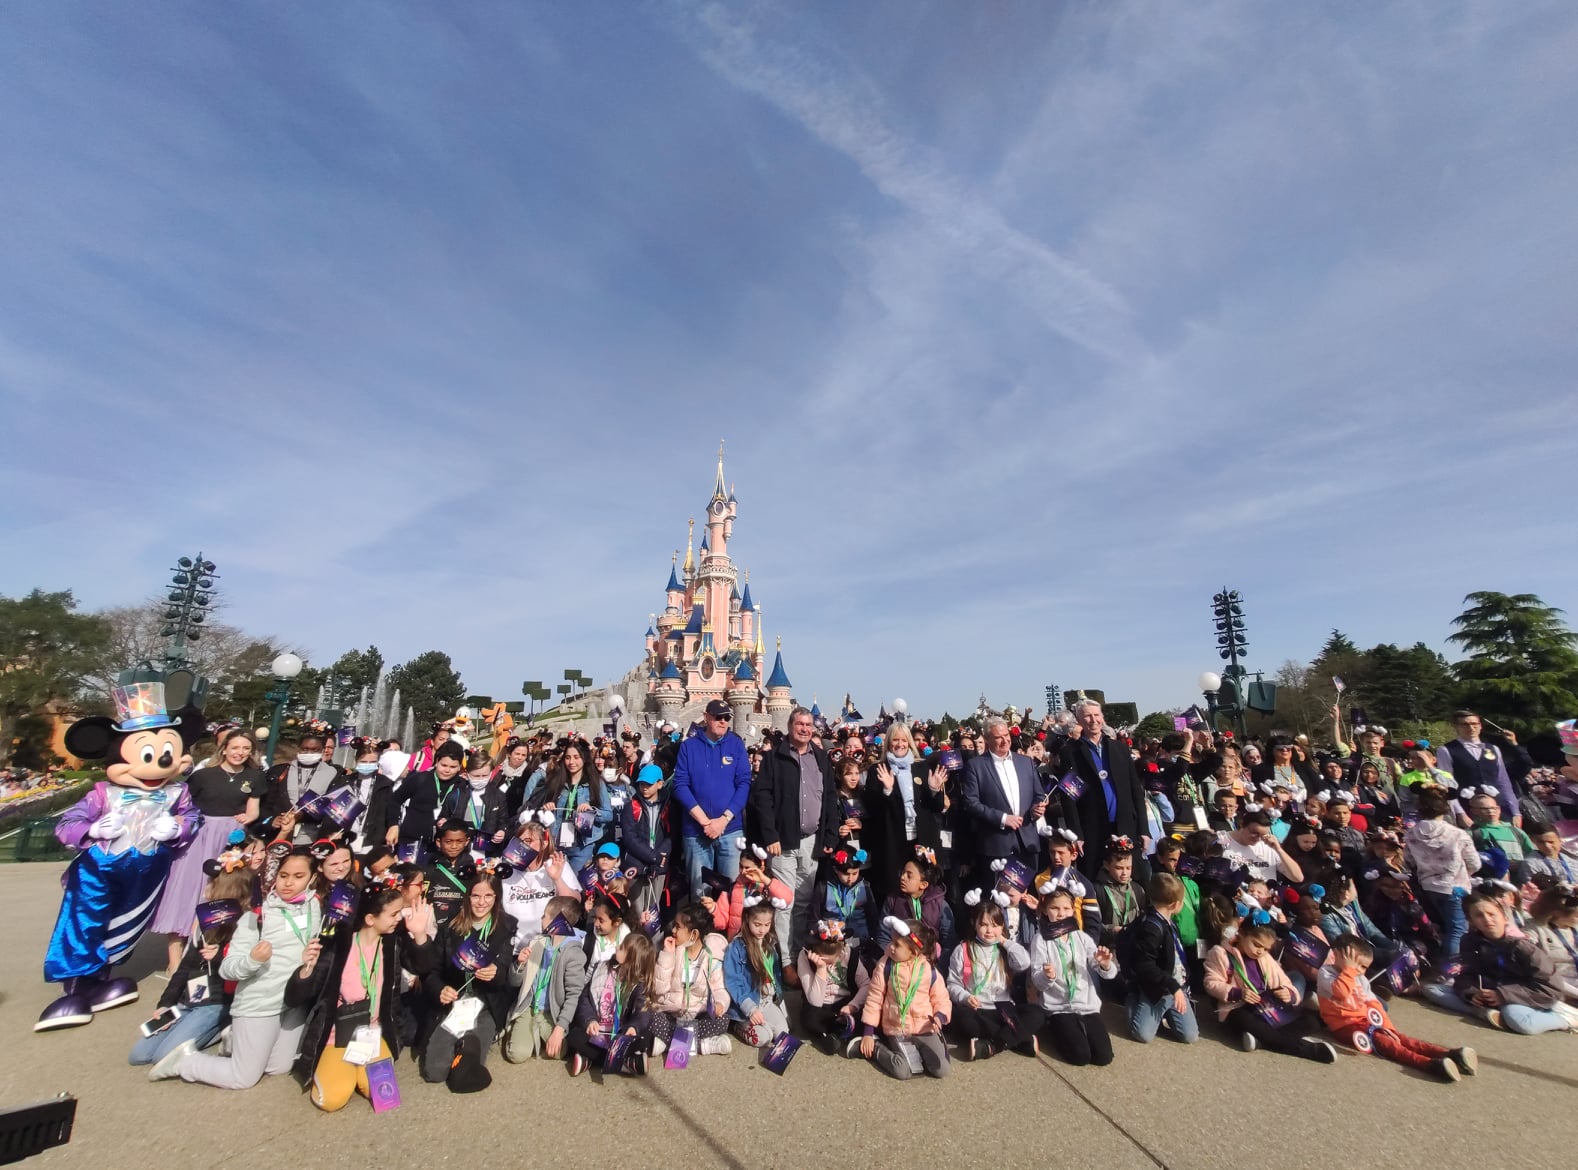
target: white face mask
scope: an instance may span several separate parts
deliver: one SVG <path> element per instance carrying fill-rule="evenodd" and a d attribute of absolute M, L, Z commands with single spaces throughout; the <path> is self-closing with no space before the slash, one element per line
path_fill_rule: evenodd
<path fill-rule="evenodd" d="M 323 757 L 323 753 L 313 752 L 301 753 L 296 757 L 296 762 L 304 767 L 314 767 L 322 761 Z"/>
<path fill-rule="evenodd" d="M 618 774 L 616 768 L 608 767 L 601 770 L 601 777 L 604 782 L 613 782 Z"/>
<path fill-rule="evenodd" d="M 361 775 L 373 775 L 377 770 L 377 761 L 371 762 L 360 762 L 355 765 L 356 772 Z"/>
<path fill-rule="evenodd" d="M 467 777 L 468 781 L 473 791 L 479 792 L 486 788 L 491 778 L 490 776 L 484 776 L 480 777 Z"/>

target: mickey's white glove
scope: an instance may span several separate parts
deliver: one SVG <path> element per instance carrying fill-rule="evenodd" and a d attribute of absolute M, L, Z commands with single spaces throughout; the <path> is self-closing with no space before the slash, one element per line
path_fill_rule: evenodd
<path fill-rule="evenodd" d="M 152 840 L 160 842 L 166 842 L 174 839 L 180 835 L 180 822 L 168 814 L 161 814 L 153 822 L 149 829 L 149 835 Z"/>
<path fill-rule="evenodd" d="M 126 830 L 123 819 L 118 813 L 112 811 L 105 814 L 92 824 L 87 836 L 102 840 L 113 840 L 125 834 Z"/>

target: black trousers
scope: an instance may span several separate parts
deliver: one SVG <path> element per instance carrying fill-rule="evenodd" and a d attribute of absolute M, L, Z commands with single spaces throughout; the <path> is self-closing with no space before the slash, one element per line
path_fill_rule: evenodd
<path fill-rule="evenodd" d="M 1315 1059 L 1312 1045 L 1305 1043 L 1306 1027 L 1302 1020 L 1295 1020 L 1280 1028 L 1272 1026 L 1252 1006 L 1236 1007 L 1223 1021 L 1232 1034 L 1247 1033 L 1253 1036 L 1261 1047 L 1273 1052 L 1310 1059 Z"/>
<path fill-rule="evenodd" d="M 1113 1055 L 1109 1034 L 1099 1012 L 1082 1013 L 1068 1012 L 1047 1015 L 1048 1033 L 1059 1058 L 1072 1065 L 1091 1065 L 1104 1066 L 1111 1063 Z"/>
<path fill-rule="evenodd" d="M 1002 1013 L 992 1007 L 971 1008 L 968 1003 L 957 1003 L 953 1005 L 954 1014 L 951 1023 L 956 1036 L 963 1040 L 984 1039 L 999 1049 L 1018 1048 L 1028 1044 L 1045 1022 L 1045 1011 L 1038 1005 L 1015 1005 L 1012 1027 Z"/>
<path fill-rule="evenodd" d="M 839 1026 L 840 1009 L 850 1001 L 846 999 L 837 1004 L 819 1006 L 808 1003 L 803 1004 L 801 1012 L 801 1024 L 805 1031 L 814 1037 L 838 1034 Z"/>

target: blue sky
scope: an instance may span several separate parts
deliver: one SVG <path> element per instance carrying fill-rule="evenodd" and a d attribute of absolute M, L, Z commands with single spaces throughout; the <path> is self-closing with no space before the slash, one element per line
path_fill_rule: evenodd
<path fill-rule="evenodd" d="M 219 564 L 232 621 L 298 644 L 320 661 L 374 641 L 393 659 L 445 648 L 473 690 L 515 697 L 520 682 L 578 666 L 602 681 L 630 667 L 690 515 L 702 513 L 721 437 L 741 504 L 734 545 L 801 698 L 908 699 L 917 711 L 1039 700 L 1045 683 L 1099 687 L 1149 708 L 1191 702 L 1196 674 L 1214 665 L 1209 596 L 1225 582 L 1245 594 L 1254 667 L 1312 655 L 1333 625 L 1360 641 L 1442 642 L 1468 590 L 1530 591 L 1578 613 L 1578 524 L 1571 512 L 1578 318 L 1578 10 L 1565 3 L 486 4 L 78 4 L 17 0 L 0 8 L 0 390 L 9 440 L 0 472 L 1 593 L 70 586 L 90 608 L 132 602 L 156 589 L 170 558 L 200 548 Z"/>

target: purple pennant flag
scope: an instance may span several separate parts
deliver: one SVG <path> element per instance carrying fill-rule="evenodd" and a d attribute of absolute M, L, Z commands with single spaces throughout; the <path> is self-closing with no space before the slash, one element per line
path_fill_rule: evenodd
<path fill-rule="evenodd" d="M 327 796 L 320 793 L 308 792 L 302 794 L 297 803 L 297 810 L 309 819 L 323 819 Z"/>
<path fill-rule="evenodd" d="M 1380 976 L 1381 981 L 1396 994 L 1404 994 L 1418 981 L 1419 960 L 1412 950 L 1404 948 Z"/>
<path fill-rule="evenodd" d="M 326 899 L 323 915 L 325 922 L 334 923 L 345 923 L 354 917 L 359 899 L 359 892 L 353 884 L 347 881 L 339 881 L 332 886 Z"/>
<path fill-rule="evenodd" d="M 960 752 L 956 749 L 949 748 L 940 753 L 940 760 L 944 768 L 950 773 L 959 771 L 963 766 L 964 761 Z"/>
<path fill-rule="evenodd" d="M 200 932 L 205 934 L 237 920 L 243 911 L 240 901 L 229 899 L 200 902 L 196 908 L 196 919 Z"/>
<path fill-rule="evenodd" d="M 1265 993 L 1265 997 L 1254 1007 L 1264 1020 L 1274 1028 L 1284 1027 L 1298 1017 L 1301 1009 L 1298 1003 L 1283 1004 Z"/>
<path fill-rule="evenodd" d="M 1311 967 L 1319 967 L 1323 965 L 1331 950 L 1330 945 L 1317 938 L 1299 931 L 1291 931 L 1287 937 L 1285 945 L 1287 953 Z"/>
<path fill-rule="evenodd" d="M 526 845 L 524 841 L 519 838 L 512 838 L 505 844 L 501 860 L 518 871 L 527 869 L 538 856 L 537 851 Z"/>
<path fill-rule="evenodd" d="M 492 963 L 492 958 L 486 948 L 474 937 L 467 937 L 456 947 L 453 959 L 454 964 L 464 971 L 473 972 Z"/>
<path fill-rule="evenodd" d="M 775 1037 L 761 1049 L 760 1062 L 766 1069 L 781 1077 L 803 1042 L 785 1031 Z"/>
<path fill-rule="evenodd" d="M 396 848 L 396 861 L 401 864 L 414 865 L 420 867 L 426 865 L 428 858 L 428 852 L 422 841 L 412 841 L 398 844 Z"/>
<path fill-rule="evenodd" d="M 342 788 L 330 796 L 323 806 L 322 818 L 342 828 L 349 827 L 365 807 L 357 796 L 356 790 L 349 788 Z"/>
<path fill-rule="evenodd" d="M 1004 866 L 999 876 L 1001 880 L 1005 882 L 1015 890 L 1021 893 L 1028 891 L 1032 877 L 1031 872 L 1025 864 L 1017 859 L 1009 859 Z"/>
<path fill-rule="evenodd" d="M 636 1044 L 639 1038 L 626 1034 L 620 1034 L 610 1043 L 605 1060 L 605 1070 L 617 1074 L 632 1074 L 636 1071 L 633 1066 L 633 1058 L 636 1054 Z"/>
<path fill-rule="evenodd" d="M 1072 801 L 1078 801 L 1083 795 L 1086 789 L 1085 781 L 1071 770 L 1058 780 L 1057 787 L 1062 792 Z"/>

